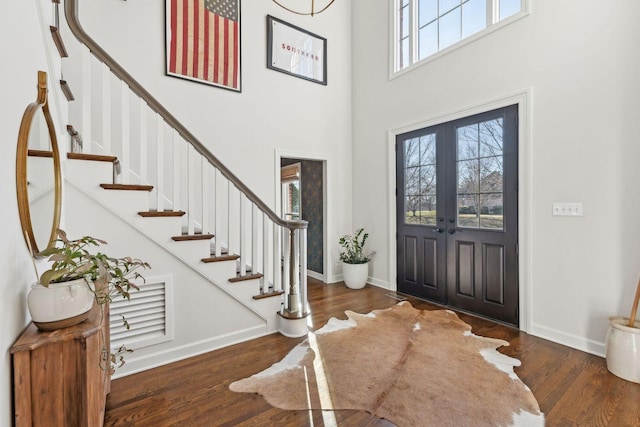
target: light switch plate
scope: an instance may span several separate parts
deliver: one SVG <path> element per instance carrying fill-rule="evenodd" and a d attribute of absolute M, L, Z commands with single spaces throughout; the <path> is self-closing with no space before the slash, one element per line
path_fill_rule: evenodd
<path fill-rule="evenodd" d="M 572 216 L 574 217 L 579 216 L 583 216 L 583 203 L 553 203 L 553 216 Z"/>

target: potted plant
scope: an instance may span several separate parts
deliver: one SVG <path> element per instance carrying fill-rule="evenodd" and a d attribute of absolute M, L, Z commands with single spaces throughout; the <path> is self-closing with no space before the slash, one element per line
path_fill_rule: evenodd
<path fill-rule="evenodd" d="M 52 264 L 49 269 L 43 272 L 38 283 L 33 285 L 28 297 L 28 305 L 33 321 L 40 330 L 52 330 L 67 327 L 82 322 L 89 316 L 89 312 L 95 303 L 103 307 L 117 297 L 129 299 L 131 289 L 139 289 L 131 280 L 140 280 L 144 283 L 144 278 L 137 270 L 150 268 L 148 263 L 128 257 L 114 258 L 92 249 L 108 242 L 88 236 L 70 241 L 63 230 L 58 229 L 58 238 L 55 245 L 41 252 L 40 255 L 47 257 Z M 122 348 L 111 354 L 112 367 L 118 356 L 121 365 L 123 361 L 121 354 L 130 350 Z M 124 325 L 128 330 L 129 326 L 123 315 Z"/>
<path fill-rule="evenodd" d="M 363 228 L 359 228 L 352 234 L 345 235 L 340 238 L 339 243 L 343 249 L 340 253 L 339 257 L 343 264 L 343 278 L 346 285 L 352 289 L 360 289 L 364 287 L 367 281 L 369 268 L 369 263 L 375 253 L 365 255 L 364 250 L 365 243 L 369 235 Z"/>

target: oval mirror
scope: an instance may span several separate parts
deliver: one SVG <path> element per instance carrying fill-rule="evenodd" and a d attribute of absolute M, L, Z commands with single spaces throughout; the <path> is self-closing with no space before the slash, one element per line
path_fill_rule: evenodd
<path fill-rule="evenodd" d="M 61 177 L 59 151 L 54 125 L 48 108 L 47 97 L 46 73 L 41 71 L 38 74 L 38 93 L 36 102 L 29 104 L 25 110 L 19 130 L 16 160 L 16 179 L 18 206 L 23 233 L 32 255 L 37 256 L 38 253 L 54 244 L 60 220 L 61 202 Z"/>

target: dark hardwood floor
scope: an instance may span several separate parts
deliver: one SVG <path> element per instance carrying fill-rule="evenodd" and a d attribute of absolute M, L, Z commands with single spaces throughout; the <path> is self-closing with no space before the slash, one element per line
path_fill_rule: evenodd
<path fill-rule="evenodd" d="M 228 388 L 230 383 L 263 370 L 284 357 L 301 339 L 292 339 L 274 334 L 113 381 L 105 418 L 106 426 L 324 426 L 322 411 L 285 411 L 273 408 L 257 395 L 230 392 Z M 604 359 L 535 337 L 506 326 L 461 313 L 460 317 L 472 326 L 475 334 L 507 340 L 511 346 L 500 348 L 501 352 L 521 360 L 522 365 L 515 371 L 532 390 L 546 416 L 547 426 L 640 426 L 640 385 L 619 379 L 607 371 Z M 386 295 L 388 291 L 367 285 L 364 290 L 349 290 L 342 284 L 326 284 L 309 279 L 309 299 L 312 309 L 313 329 L 323 326 L 330 317 L 346 318 L 343 311 L 350 310 L 363 313 L 392 306 L 398 302 Z M 361 411 L 335 411 L 338 426 L 393 426 L 388 422 Z M 440 307 L 409 297 L 411 304 L 420 309 L 440 309 Z M 472 420 L 468 420 L 464 425 L 473 425 Z"/>

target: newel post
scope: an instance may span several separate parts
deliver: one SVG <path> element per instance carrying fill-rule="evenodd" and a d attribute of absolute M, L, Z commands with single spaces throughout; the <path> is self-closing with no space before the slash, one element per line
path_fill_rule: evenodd
<path fill-rule="evenodd" d="M 279 313 L 280 332 L 284 335 L 290 337 L 298 337 L 306 335 L 308 330 L 306 320 L 309 313 L 307 297 L 307 233 L 308 223 L 304 221 L 287 221 L 286 238 L 283 246 L 285 261 L 283 267 L 285 271 L 283 277 L 285 281 L 283 288 L 285 292 L 284 305 Z"/>

